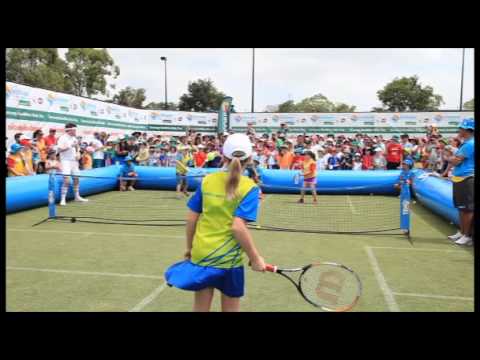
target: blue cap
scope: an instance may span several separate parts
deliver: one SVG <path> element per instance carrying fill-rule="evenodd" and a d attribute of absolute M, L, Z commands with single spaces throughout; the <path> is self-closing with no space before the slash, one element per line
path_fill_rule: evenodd
<path fill-rule="evenodd" d="M 124 160 L 127 161 L 133 161 L 132 157 L 130 156 L 126 156 Z"/>
<path fill-rule="evenodd" d="M 413 160 L 408 158 L 404 160 L 403 163 L 411 167 L 414 165 Z"/>
<path fill-rule="evenodd" d="M 459 126 L 459 128 L 466 129 L 474 130 L 474 118 L 466 118 L 465 117 Z"/>
<path fill-rule="evenodd" d="M 23 148 L 20 144 L 16 143 L 15 143 L 11 145 L 11 153 L 15 154 L 16 153 L 22 149 Z"/>

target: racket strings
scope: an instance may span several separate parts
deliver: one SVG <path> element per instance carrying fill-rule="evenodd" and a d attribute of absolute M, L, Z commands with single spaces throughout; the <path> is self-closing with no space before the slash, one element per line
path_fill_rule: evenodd
<path fill-rule="evenodd" d="M 308 300 L 316 305 L 332 311 L 343 311 L 347 310 L 353 306 L 361 293 L 361 286 L 357 277 L 350 271 L 340 266 L 328 265 L 314 265 L 307 270 L 301 277 L 300 287 L 304 295 Z"/>

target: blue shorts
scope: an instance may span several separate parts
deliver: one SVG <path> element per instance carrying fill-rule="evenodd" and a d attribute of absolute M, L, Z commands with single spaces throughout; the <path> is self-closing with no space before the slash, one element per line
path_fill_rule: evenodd
<path fill-rule="evenodd" d="M 224 269 L 206 266 L 202 266 L 192 263 L 189 259 L 181 262 L 174 264 L 168 268 L 165 274 L 166 281 L 169 286 L 173 286 L 185 290 L 196 291 L 211 287 L 218 289 L 224 294 L 231 297 L 242 297 L 244 294 L 244 267 L 242 266 L 229 269 Z"/>

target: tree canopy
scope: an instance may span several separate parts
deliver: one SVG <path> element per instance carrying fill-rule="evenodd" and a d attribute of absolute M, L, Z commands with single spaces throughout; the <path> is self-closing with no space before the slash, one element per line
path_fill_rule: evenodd
<path fill-rule="evenodd" d="M 384 108 L 380 108 L 384 111 L 393 111 L 397 112 L 408 111 L 434 111 L 438 110 L 440 105 L 444 102 L 442 96 L 435 94 L 433 88 L 430 86 L 423 86 L 420 84 L 418 76 L 414 75 L 415 76 L 408 77 L 396 78 L 385 86 L 385 87 L 377 92 L 378 98 L 382 103 Z M 379 107 L 374 109 L 378 111 Z"/>
<path fill-rule="evenodd" d="M 356 106 L 352 106 L 344 103 L 335 103 L 331 101 L 325 96 L 321 94 L 317 94 L 310 97 L 304 99 L 297 103 L 295 103 L 292 99 L 278 105 L 278 112 L 343 112 L 352 112 L 356 110 Z"/>
<path fill-rule="evenodd" d="M 193 111 L 206 112 L 217 111 L 221 104 L 225 96 L 226 95 L 215 88 L 213 81 L 209 79 L 200 79 L 196 81 L 189 82 L 188 87 L 188 92 L 182 95 L 179 102 L 178 109 L 184 111 Z"/>
<path fill-rule="evenodd" d="M 124 89 L 120 90 L 118 94 L 113 97 L 112 102 L 119 105 L 122 105 L 139 109 L 143 109 L 143 103 L 146 99 L 146 90 L 142 88 L 136 89 L 128 86 Z"/>

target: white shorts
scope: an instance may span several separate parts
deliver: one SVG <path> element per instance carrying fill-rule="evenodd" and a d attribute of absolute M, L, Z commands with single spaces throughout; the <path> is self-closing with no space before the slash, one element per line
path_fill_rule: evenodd
<path fill-rule="evenodd" d="M 64 160 L 66 161 L 61 161 L 61 173 L 67 175 L 80 175 L 79 166 L 79 162 L 77 161 L 68 161 Z"/>

